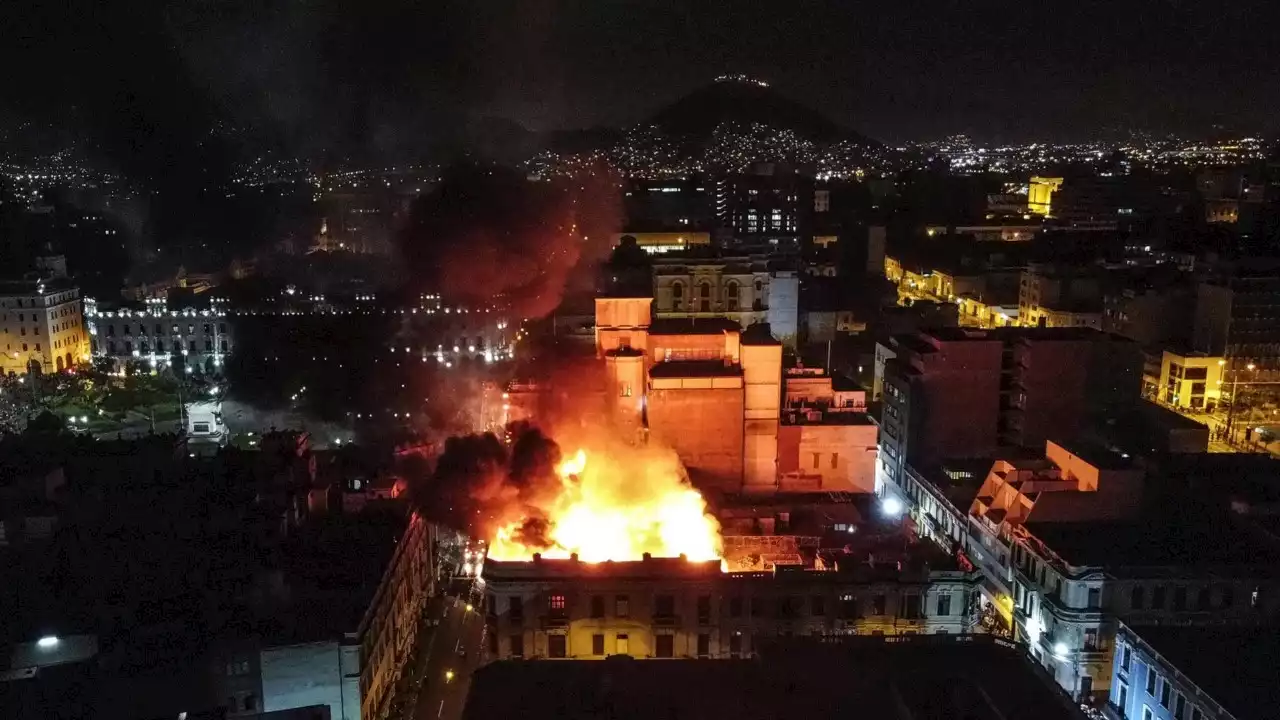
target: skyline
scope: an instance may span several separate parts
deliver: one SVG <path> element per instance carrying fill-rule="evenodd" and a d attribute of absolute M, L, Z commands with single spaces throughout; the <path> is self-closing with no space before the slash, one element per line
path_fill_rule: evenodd
<path fill-rule="evenodd" d="M 961 7 L 935 0 L 909 7 L 814 5 L 763 9 L 715 7 L 677 8 L 654 2 L 488 5 L 445 2 L 423 7 L 406 1 L 294 3 L 265 7 L 246 2 L 168 7 L 160 3 L 71 3 L 61 8 L 20 0 L 6 11 L 17 40 L 0 52 L 9 67 L 21 67 L 6 105 L 9 117 L 54 124 L 102 146 L 118 163 L 151 169 L 161 158 L 199 162 L 209 128 L 221 121 L 249 129 L 254 140 L 277 145 L 295 155 L 363 153 L 382 156 L 438 142 L 476 118 L 500 118 L 536 132 L 635 125 L 665 105 L 722 74 L 748 74 L 853 130 L 890 144 L 964 134 L 991 143 L 1090 138 L 1110 127 L 1198 135 L 1220 126 L 1246 133 L 1275 131 L 1280 115 L 1264 100 L 1280 91 L 1280 74 L 1269 67 L 1266 31 L 1277 11 L 1260 1 L 1213 8 L 1174 0 L 1154 13 L 1150 3 L 1077 3 L 1044 17 L 1036 8 L 983 3 Z"/>

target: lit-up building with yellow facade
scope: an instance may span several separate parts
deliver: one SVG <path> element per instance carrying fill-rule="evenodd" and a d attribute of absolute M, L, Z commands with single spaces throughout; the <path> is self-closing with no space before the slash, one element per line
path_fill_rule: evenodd
<path fill-rule="evenodd" d="M 33 370 L 47 373 L 63 371 L 90 360 L 90 341 L 83 315 L 79 290 L 64 279 L 17 281 L 0 283 L 0 368 L 3 372 L 20 374 Z"/>
<path fill-rule="evenodd" d="M 1052 195 L 1061 188 L 1064 180 L 1059 177 L 1032 177 L 1029 182 L 1027 207 L 1030 213 L 1045 216 L 1052 216 Z"/>
<path fill-rule="evenodd" d="M 641 249 L 650 254 L 661 254 L 682 251 L 700 247 L 709 247 L 711 243 L 710 232 L 636 232 L 615 234 L 612 239 L 612 246 L 617 247 L 628 239 L 633 239 Z"/>
<path fill-rule="evenodd" d="M 1195 412 L 1205 412 L 1219 403 L 1222 396 L 1225 359 L 1219 356 L 1212 356 L 1196 353 L 1182 353 L 1166 350 L 1162 354 L 1158 379 L 1154 382 L 1158 401 L 1179 409 Z"/>

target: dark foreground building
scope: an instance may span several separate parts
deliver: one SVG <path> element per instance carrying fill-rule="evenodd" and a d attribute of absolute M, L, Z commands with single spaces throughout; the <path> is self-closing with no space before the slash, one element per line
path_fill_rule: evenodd
<path fill-rule="evenodd" d="M 888 640 L 871 637 L 845 638 L 835 643 L 820 643 L 810 638 L 781 639 L 752 660 L 677 660 L 646 662 L 623 657 L 602 661 L 503 661 L 484 668 L 474 676 L 463 720 L 558 719 L 597 718 L 651 720 L 655 718 L 761 720 L 813 720 L 853 716 L 870 718 L 1083 719 L 1084 715 L 1051 680 L 1005 640 L 972 636 L 907 636 Z"/>

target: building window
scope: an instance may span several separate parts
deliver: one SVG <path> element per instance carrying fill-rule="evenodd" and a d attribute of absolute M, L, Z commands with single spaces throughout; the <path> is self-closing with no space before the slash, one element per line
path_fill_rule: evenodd
<path fill-rule="evenodd" d="M 257 709 L 257 698 L 256 694 L 251 693 L 245 696 L 243 704 L 243 709 L 246 711 L 253 711 Z"/>
<path fill-rule="evenodd" d="M 1160 705 L 1166 709 L 1170 709 L 1171 699 L 1171 683 L 1166 679 L 1162 679 L 1160 691 Z"/>
<path fill-rule="evenodd" d="M 1155 610 L 1160 609 L 1164 609 L 1165 605 L 1165 600 L 1166 588 L 1163 586 L 1157 586 L 1153 588 L 1151 605 L 1151 609 Z"/>
<path fill-rule="evenodd" d="M 655 642 L 656 656 L 659 658 L 674 658 L 674 636 L 670 634 L 663 634 L 655 636 Z"/>
<path fill-rule="evenodd" d="M 811 615 L 815 617 L 823 617 L 826 615 L 825 608 L 825 597 L 820 595 L 815 595 L 811 597 Z"/>
<path fill-rule="evenodd" d="M 601 656 L 605 654 L 604 644 L 605 646 L 605 636 L 602 634 L 592 634 L 592 654 L 596 656 Z"/>
<path fill-rule="evenodd" d="M 562 659 L 567 657 L 567 636 L 562 634 L 554 634 L 548 636 L 548 655 L 552 658 Z"/>
<path fill-rule="evenodd" d="M 832 453 L 831 460 L 831 464 L 830 466 L 832 470 L 838 469 L 838 465 L 839 453 Z"/>
<path fill-rule="evenodd" d="M 554 610 L 563 611 L 566 606 L 566 597 L 560 593 L 549 597 L 549 608 L 554 611 Z"/>
<path fill-rule="evenodd" d="M 1156 693 L 1158 678 L 1155 668 L 1151 665 L 1147 665 L 1146 685 L 1145 687 L 1147 695 L 1154 697 Z"/>
<path fill-rule="evenodd" d="M 1132 659 L 1132 648 L 1128 645 L 1124 645 L 1121 652 L 1121 670 L 1127 672 L 1130 670 Z"/>
<path fill-rule="evenodd" d="M 627 595 L 618 595 L 615 599 L 615 616 L 619 618 L 629 618 L 629 599 Z"/>
<path fill-rule="evenodd" d="M 936 614 L 939 616 L 951 616 L 951 602 L 952 598 L 950 592 L 940 593 L 937 598 Z"/>
<path fill-rule="evenodd" d="M 514 658 L 524 658 L 524 651 L 523 634 L 514 634 L 509 637 L 510 656 Z"/>
<path fill-rule="evenodd" d="M 509 597 L 509 617 L 512 622 L 520 622 L 523 617 L 523 598 L 518 596 Z"/>
<path fill-rule="evenodd" d="M 656 595 L 654 602 L 654 617 L 671 617 L 675 615 L 675 605 L 674 596 L 670 595 Z"/>
<path fill-rule="evenodd" d="M 1128 688 L 1126 684 L 1122 683 L 1117 683 L 1116 704 L 1119 709 L 1119 713 L 1121 717 L 1125 717 L 1127 713 L 1127 704 Z"/>
<path fill-rule="evenodd" d="M 921 595 L 914 593 L 909 593 L 903 596 L 902 603 L 903 617 L 907 619 L 919 619 L 921 615 Z"/>
<path fill-rule="evenodd" d="M 629 635 L 625 633 L 619 633 L 616 635 L 615 648 L 615 652 L 618 654 L 625 655 L 629 654 Z"/>
<path fill-rule="evenodd" d="M 711 597 L 706 595 L 697 597 L 697 619 L 700 624 L 706 624 L 710 623 L 711 617 Z"/>
<path fill-rule="evenodd" d="M 732 312 L 738 310 L 740 297 L 738 283 L 734 282 L 727 283 L 726 296 L 727 310 Z"/>
<path fill-rule="evenodd" d="M 1088 591 L 1087 607 L 1090 609 L 1099 609 L 1101 604 L 1101 588 L 1089 588 Z"/>
<path fill-rule="evenodd" d="M 600 619 L 605 617 L 604 604 L 604 596 L 593 596 L 591 599 L 591 613 L 590 617 L 594 619 Z"/>
<path fill-rule="evenodd" d="M 1142 720 L 1154 720 L 1154 715 L 1152 710 L 1148 705 L 1143 705 Z"/>
<path fill-rule="evenodd" d="M 710 634 L 706 633 L 700 633 L 697 638 L 697 657 L 702 658 L 710 658 Z"/>
<path fill-rule="evenodd" d="M 873 615 L 884 615 L 886 608 L 886 596 L 883 594 L 878 594 L 873 597 Z"/>
<path fill-rule="evenodd" d="M 729 599 L 729 614 L 731 618 L 738 618 L 742 616 L 743 606 L 743 598 L 739 596 L 735 596 L 730 598 Z"/>
<path fill-rule="evenodd" d="M 677 282 L 672 284 L 672 296 L 675 301 L 677 301 L 677 305 L 683 298 L 683 283 Z"/>
<path fill-rule="evenodd" d="M 1173 716 L 1175 720 L 1185 720 L 1186 716 L 1186 701 L 1185 696 L 1180 693 L 1174 697 Z"/>
<path fill-rule="evenodd" d="M 812 457 L 813 469 L 818 469 L 820 466 L 820 453 L 814 452 L 816 453 L 812 453 Z"/>
<path fill-rule="evenodd" d="M 1142 609 L 1144 602 L 1145 588 L 1141 586 L 1134 586 L 1131 590 L 1131 594 L 1130 605 L 1131 609 Z"/>
<path fill-rule="evenodd" d="M 731 658 L 737 658 L 741 657 L 742 647 L 742 636 L 736 632 L 735 634 L 731 635 L 729 641 L 729 653 Z"/>

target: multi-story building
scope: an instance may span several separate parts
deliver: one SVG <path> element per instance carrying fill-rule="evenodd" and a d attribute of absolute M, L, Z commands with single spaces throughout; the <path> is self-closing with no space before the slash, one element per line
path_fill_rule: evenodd
<path fill-rule="evenodd" d="M 1258 267 L 1254 270 L 1238 272 L 1235 276 L 1200 283 L 1198 290 L 1191 344 L 1191 348 L 1208 356 L 1223 357 L 1226 361 L 1223 379 L 1227 384 L 1238 387 L 1251 397 L 1273 397 L 1280 384 L 1280 274 Z"/>
<path fill-rule="evenodd" d="M 78 289 L 65 279 L 55 278 L 47 280 L 13 281 L 0 282 L 0 370 L 7 374 L 25 373 L 31 371 L 50 373 L 69 369 L 90 360 L 90 334 L 87 328 Z"/>
<path fill-rule="evenodd" d="M 489 654 L 495 658 L 602 659 L 616 654 L 640 658 L 740 658 L 753 656 L 762 640 L 782 635 L 877 635 L 962 633 L 973 632 L 971 604 L 974 576 L 948 563 L 945 555 L 935 555 L 937 565 L 919 562 L 899 564 L 838 561 L 831 571 L 778 567 L 772 572 L 724 573 L 718 561 L 691 562 L 681 558 L 646 558 L 642 561 L 587 564 L 575 560 L 545 560 L 536 556 L 533 562 L 486 562 L 484 572 L 489 620 Z"/>
<path fill-rule="evenodd" d="M 1020 325 L 1028 327 L 1081 327 L 1102 328 L 1103 308 L 1102 296 L 1097 277 L 1076 272 L 1062 272 L 1057 270 L 1032 266 L 1023 273 L 1020 284 L 1018 321 Z"/>
<path fill-rule="evenodd" d="M 799 250 L 800 238 L 808 235 L 815 201 L 813 180 L 785 167 L 772 163 L 758 163 L 747 172 L 724 177 L 716 181 L 714 192 L 714 207 L 715 215 L 721 226 L 732 229 L 736 244 L 750 246 L 769 246 L 777 248 Z"/>
<path fill-rule="evenodd" d="M 1161 355 L 1157 373 L 1151 380 L 1154 388 L 1154 400 L 1181 409 L 1194 412 L 1212 412 L 1223 396 L 1223 381 L 1226 359 L 1216 356 L 1208 356 L 1191 352 L 1175 352 L 1171 350 L 1163 350 Z"/>
<path fill-rule="evenodd" d="M 1166 500 L 1164 505 L 1140 504 L 1145 492 L 1142 475 L 1128 459 L 1093 448 L 1047 444 L 1045 457 L 999 459 L 983 474 L 981 461 L 946 461 L 938 465 L 909 468 L 905 495 L 924 535 L 944 546 L 955 548 L 983 574 L 982 598 L 1012 624 L 1017 638 L 1065 689 L 1082 699 L 1106 697 L 1117 618 L 1126 622 L 1195 624 L 1210 622 L 1248 624 L 1273 621 L 1280 608 L 1274 596 L 1276 583 L 1270 570 L 1276 551 L 1218 502 Z M 1161 472 L 1158 485 L 1161 493 L 1183 483 Z"/>
<path fill-rule="evenodd" d="M 433 594 L 437 577 L 433 547 L 443 538 L 435 526 L 414 515 L 407 524 L 377 523 L 375 527 L 359 516 L 341 521 L 345 527 L 329 529 L 330 542 L 363 541 L 359 549 L 319 548 L 302 553 L 318 566 L 304 572 L 305 578 L 286 571 L 281 580 L 299 600 L 315 599 L 315 607 L 288 610 L 300 616 L 264 622 L 265 630 L 221 642 L 211 659 L 213 701 L 226 709 L 228 718 L 253 717 L 257 714 L 318 705 L 327 706 L 330 718 L 349 720 L 386 717 L 395 686 L 413 647 L 427 599 Z M 352 575 L 377 578 L 376 584 L 351 586 Z M 356 563 L 367 563 L 367 568 L 347 567 Z M 403 533 L 381 532 L 402 527 Z"/>
<path fill-rule="evenodd" d="M 975 457 L 1005 446 L 1039 446 L 1052 437 L 1071 438 L 1138 402 L 1141 389 L 1142 355 L 1134 342 L 1085 328 L 1036 329 L 1010 328 L 987 330 L 948 328 L 892 337 L 889 349 L 897 356 L 884 362 L 880 460 L 884 481 L 899 484 L 906 463 L 927 464 L 949 457 Z"/>
<path fill-rule="evenodd" d="M 1243 528 L 1216 512 L 1197 518 L 1158 518 L 1145 516 L 1130 520 L 1028 522 L 1014 527 L 1007 537 L 1013 571 L 1016 635 L 1067 690 L 1084 699 L 1108 696 L 1117 619 L 1133 624 L 1189 624 L 1234 623 L 1248 625 L 1274 621 L 1280 609 L 1274 572 L 1276 553 Z M 1208 536 L 1216 539 L 1209 544 L 1199 541 Z"/>
<path fill-rule="evenodd" d="M 778 438 L 778 488 L 780 492 L 839 492 L 874 493 L 875 475 L 878 431 L 867 415 L 865 391 L 841 378 L 834 378 L 820 370 L 791 369 L 787 371 L 784 380 L 784 404 Z"/>
<path fill-rule="evenodd" d="M 1274 632 L 1259 632 L 1254 628 L 1198 628 L 1181 626 L 1131 625 L 1121 622 L 1118 627 L 1111 673 L 1110 694 L 1106 707 L 1108 720 L 1238 720 L 1274 715 L 1277 699 L 1273 682 L 1276 656 L 1280 656 L 1280 642 Z"/>
<path fill-rule="evenodd" d="M 94 356 L 113 358 L 118 363 L 133 361 L 147 362 L 153 368 L 168 368 L 179 358 L 189 371 L 195 364 L 220 368 L 229 354 L 234 351 L 234 335 L 224 304 L 216 300 L 205 310 L 170 308 L 164 298 L 147 299 L 145 306 L 102 309 L 93 299 L 86 300 L 86 315 Z"/>

